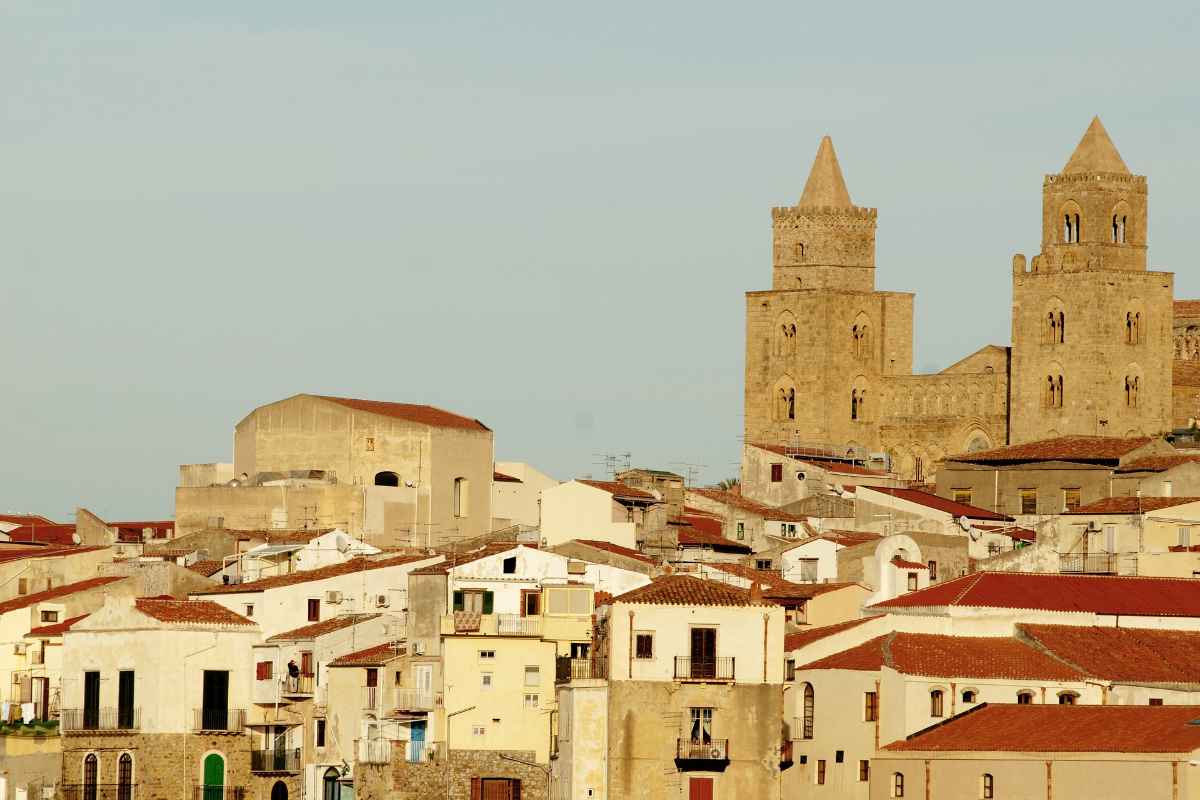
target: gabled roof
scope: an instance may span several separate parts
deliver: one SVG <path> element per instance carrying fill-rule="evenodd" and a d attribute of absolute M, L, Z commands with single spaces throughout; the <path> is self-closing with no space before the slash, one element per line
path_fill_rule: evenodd
<path fill-rule="evenodd" d="M 1163 472 L 1184 464 L 1200 462 L 1200 455 L 1194 454 L 1179 454 L 1173 455 L 1148 456 L 1124 463 L 1114 471 L 1120 473 L 1143 472 Z"/>
<path fill-rule="evenodd" d="M 505 474 L 500 472 L 494 471 L 493 476 L 493 481 L 500 483 L 504 482 L 511 483 L 523 483 L 523 481 L 519 478 Z"/>
<path fill-rule="evenodd" d="M 446 553 L 443 548 L 444 560 L 437 563 L 414 570 L 411 574 L 418 575 L 427 575 L 448 574 L 452 568 L 459 566 L 514 549 L 519 546 L 538 550 L 537 544 L 508 540 L 510 541 L 496 541 L 490 542 L 474 550 L 459 553 L 451 551 Z M 430 556 L 420 556 L 425 559 Z"/>
<path fill-rule="evenodd" d="M 1018 633 L 1060 659 L 1074 666 L 1092 678 L 1118 682 L 1176 684 L 1200 684 L 1200 632 L 1157 629 L 1017 624 Z"/>
<path fill-rule="evenodd" d="M 380 666 L 407 654 L 407 647 L 401 642 L 388 642 L 340 656 L 329 663 L 330 667 L 353 666 Z"/>
<path fill-rule="evenodd" d="M 621 546 L 613 543 L 601 540 L 581 539 L 576 539 L 577 543 L 585 546 L 634 559 L 650 564 L 655 563 L 653 559 L 639 551 Z"/>
<path fill-rule="evenodd" d="M 769 506 L 751 500 L 739 494 L 716 489 L 702 488 L 691 488 L 687 490 L 711 501 L 738 508 L 771 521 L 802 522 L 807 518 Z"/>
<path fill-rule="evenodd" d="M 688 575 L 670 575 L 651 580 L 649 584 L 614 597 L 614 603 L 635 603 L 665 605 L 753 606 L 776 604 L 765 600 L 757 602 L 750 601 L 749 591 L 718 582 L 706 580 Z"/>
<path fill-rule="evenodd" d="M 76 528 L 74 524 L 35 524 L 20 526 L 9 531 L 5 534 L 10 541 L 26 543 L 45 543 L 68 546 L 75 544 Z"/>
<path fill-rule="evenodd" d="M 41 602 L 53 600 L 100 587 L 125 579 L 123 575 L 110 577 L 97 577 L 55 587 L 39 592 L 19 596 L 0 603 L 0 614 L 29 607 Z"/>
<path fill-rule="evenodd" d="M 53 624 L 37 627 L 32 629 L 26 634 L 26 638 L 59 636 L 66 631 L 72 628 L 74 624 L 87 617 L 89 614 L 82 614 Z"/>
<path fill-rule="evenodd" d="M 310 395 L 316 398 L 337 404 L 351 409 L 435 427 L 487 431 L 491 430 L 477 419 L 468 418 L 430 405 L 378 401 L 318 395 Z"/>
<path fill-rule="evenodd" d="M 310 640 L 320 636 L 378 618 L 381 614 L 375 613 L 373 614 L 345 614 L 277 634 L 267 638 L 267 642 Z"/>
<path fill-rule="evenodd" d="M 835 530 L 817 531 L 813 528 L 814 532 L 809 538 L 798 543 L 803 544 L 810 541 L 821 540 L 829 541 L 844 547 L 848 547 L 869 542 L 877 542 L 882 538 L 880 534 L 865 531 L 843 530 Z"/>
<path fill-rule="evenodd" d="M 1012 517 L 964 503 L 960 503 L 937 495 L 915 489 L 891 487 L 861 486 L 860 489 L 878 492 L 938 511 L 948 513 L 956 517 L 964 516 L 970 519 L 1012 521 Z"/>
<path fill-rule="evenodd" d="M 53 521 L 41 515 L 29 514 L 0 514 L 0 523 L 8 523 L 20 526 L 29 525 L 54 525 Z"/>
<path fill-rule="evenodd" d="M 187 565 L 187 569 L 205 576 L 210 577 L 221 571 L 224 568 L 222 562 L 218 560 L 200 560 Z"/>
<path fill-rule="evenodd" d="M 1044 704 L 982 704 L 943 723 L 882 747 L 887 751 L 929 751 L 1049 753 L 1054 752 L 1143 753 L 1189 753 L 1200 747 L 1200 725 L 1193 724 L 1200 716 L 1200 706 L 1074 705 Z"/>
<path fill-rule="evenodd" d="M 872 620 L 871 616 L 833 624 L 806 629 L 798 632 L 785 635 L 784 644 L 785 651 L 789 652 L 843 631 L 851 629 Z"/>
<path fill-rule="evenodd" d="M 604 481 L 588 479 L 577 479 L 578 483 L 584 484 L 611 494 L 615 498 L 654 503 L 660 501 L 654 495 L 648 492 L 628 486 L 616 481 Z"/>
<path fill-rule="evenodd" d="M 797 583 L 785 580 L 778 571 L 762 570 L 739 564 L 719 563 L 706 564 L 707 568 L 719 571 L 745 579 L 758 582 L 766 599 L 809 599 L 816 596 L 857 584 L 847 582 L 837 583 Z"/>
<path fill-rule="evenodd" d="M 1068 613 L 1073 612 L 1131 616 L 1200 617 L 1200 582 L 1192 579 L 1004 572 L 978 572 L 912 592 L 873 605 L 868 608 L 882 611 L 904 608 L 925 608 L 966 607 L 1045 610 Z"/>
<path fill-rule="evenodd" d="M 249 593 L 326 579 L 337 576 L 386 568 L 428 559 L 433 557 L 423 554 L 409 554 L 374 560 L 363 557 L 354 558 L 342 563 L 314 569 L 273 576 L 255 581 L 238 584 L 223 585 L 190 592 L 194 595 Z"/>
<path fill-rule="evenodd" d="M 86 546 L 39 545 L 28 547 L 12 547 L 6 546 L 0 547 L 0 563 L 31 558 L 57 558 L 99 551 L 108 549 L 106 545 Z"/>
<path fill-rule="evenodd" d="M 799 207 L 825 207 L 848 208 L 853 207 L 830 136 L 826 135 L 822 137 L 799 203 Z"/>
<path fill-rule="evenodd" d="M 677 521 L 673 521 L 676 526 L 677 541 L 680 547 L 710 547 L 714 549 L 727 552 L 746 553 L 752 552 L 752 548 L 746 545 L 727 538 L 719 533 L 713 532 L 707 524 L 696 525 L 691 522 L 689 517 L 682 517 Z"/>
<path fill-rule="evenodd" d="M 1097 115 L 1095 116 L 1063 169 L 1062 174 L 1097 173 L 1131 174 Z"/>
<path fill-rule="evenodd" d="M 798 447 L 768 443 L 750 443 L 750 446 L 780 455 L 820 469 L 836 473 L 886 477 L 888 473 L 870 469 L 855 463 L 853 459 L 822 448 Z"/>
<path fill-rule="evenodd" d="M 982 464 L 1012 464 L 1030 462 L 1058 461 L 1088 463 L 1115 464 L 1126 454 L 1154 441 L 1154 437 L 1064 436 L 970 453 L 957 454 L 947 458 L 947 462 L 956 462 Z"/>
<path fill-rule="evenodd" d="M 973 637 L 895 632 L 880 636 L 854 648 L 818 660 L 797 669 L 844 669 L 874 671 L 885 665 L 907 675 L 945 678 L 1081 681 L 1085 678 L 1081 672 L 1013 637 Z"/>
<path fill-rule="evenodd" d="M 1079 515 L 1118 514 L 1124 515 L 1141 513 L 1179 506 L 1200 501 L 1200 497 L 1144 497 L 1133 496 L 1105 498 L 1063 513 Z"/>
<path fill-rule="evenodd" d="M 158 598 L 137 598 L 134 605 L 138 611 L 159 621 L 172 624 L 182 624 L 206 626 L 228 626 L 257 627 L 255 622 L 216 603 L 204 600 L 181 600 Z"/>

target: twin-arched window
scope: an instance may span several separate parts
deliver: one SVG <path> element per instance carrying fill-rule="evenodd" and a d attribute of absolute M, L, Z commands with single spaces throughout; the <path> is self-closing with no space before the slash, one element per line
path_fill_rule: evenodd
<path fill-rule="evenodd" d="M 865 360 L 870 354 L 869 324 L 864 323 L 859 323 L 852 326 L 852 353 L 854 358 L 861 360 Z"/>
<path fill-rule="evenodd" d="M 1069 211 L 1064 214 L 1064 220 L 1063 239 L 1064 243 L 1077 243 L 1080 241 L 1081 229 L 1081 220 L 1080 215 L 1077 211 L 1073 213 Z"/>
<path fill-rule="evenodd" d="M 1125 392 L 1125 403 L 1128 408 L 1136 408 L 1138 405 L 1138 397 L 1140 386 L 1140 378 L 1135 375 L 1130 376 L 1126 376 L 1124 388 Z"/>
<path fill-rule="evenodd" d="M 1142 342 L 1142 316 L 1140 312 L 1131 311 L 1126 313 L 1125 326 L 1125 340 L 1127 344 L 1138 344 Z"/>
<path fill-rule="evenodd" d="M 1115 244 L 1122 244 L 1126 243 L 1127 229 L 1127 215 L 1119 213 L 1113 215 L 1112 220 L 1112 231 L 1111 242 Z"/>
<path fill-rule="evenodd" d="M 865 405 L 866 389 L 859 389 L 857 388 L 852 390 L 851 407 L 850 420 L 857 420 L 863 419 L 865 415 Z"/>
<path fill-rule="evenodd" d="M 1065 339 L 1065 315 L 1062 310 L 1048 312 L 1047 316 L 1045 334 L 1045 342 L 1052 344 L 1056 344 L 1063 343 Z"/>
<path fill-rule="evenodd" d="M 789 355 L 795 352 L 797 328 L 795 322 L 785 320 L 780 325 L 777 348 L 778 355 Z"/>
<path fill-rule="evenodd" d="M 935 689 L 930 692 L 930 717 L 940 717 L 944 716 L 944 695 L 943 691 L 939 689 Z"/>
<path fill-rule="evenodd" d="M 776 399 L 776 419 L 782 421 L 795 419 L 795 387 L 779 387 Z"/>
<path fill-rule="evenodd" d="M 1043 406 L 1049 408 L 1063 408 L 1063 377 L 1060 373 L 1056 375 L 1052 374 L 1047 376 L 1046 380 Z"/>

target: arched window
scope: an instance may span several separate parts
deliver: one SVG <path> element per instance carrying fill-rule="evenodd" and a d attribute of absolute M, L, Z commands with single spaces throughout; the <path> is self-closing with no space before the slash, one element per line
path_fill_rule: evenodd
<path fill-rule="evenodd" d="M 980 796 L 982 800 L 992 800 L 994 797 L 994 779 L 992 774 L 988 773 L 984 773 L 981 777 L 981 789 Z"/>
<path fill-rule="evenodd" d="M 469 516 L 469 481 L 464 477 L 459 477 L 454 479 L 453 486 L 452 499 L 453 515 L 456 517 L 465 517 Z"/>
<path fill-rule="evenodd" d="M 1125 381 L 1125 398 L 1126 406 L 1132 408 L 1136 408 L 1138 404 L 1138 394 L 1140 386 L 1140 378 L 1137 376 L 1126 376 Z"/>
<path fill-rule="evenodd" d="M 861 409 L 860 408 L 859 390 L 855 389 L 852 392 L 850 420 L 855 420 L 859 419 Z"/>
<path fill-rule="evenodd" d="M 287 786 L 282 780 L 277 780 L 272 787 L 270 798 L 270 800 L 288 800 L 288 793 Z"/>
<path fill-rule="evenodd" d="M 1058 703 L 1062 705 L 1075 705 L 1079 697 L 1078 693 L 1070 691 L 1065 691 L 1058 694 Z"/>
<path fill-rule="evenodd" d="M 322 779 L 322 800 L 340 800 L 340 786 L 338 780 L 340 774 L 337 769 L 330 767 L 324 773 Z"/>
<path fill-rule="evenodd" d="M 1046 340 L 1049 343 L 1058 343 L 1058 337 L 1057 318 L 1054 312 L 1049 312 L 1047 317 Z"/>
<path fill-rule="evenodd" d="M 120 756 L 118 763 L 117 800 L 131 800 L 132 796 L 132 758 L 129 753 L 125 753 Z"/>
<path fill-rule="evenodd" d="M 1061 408 L 1063 404 L 1063 379 L 1061 374 L 1057 375 L 1047 375 L 1046 390 L 1044 402 L 1044 406 L 1048 408 Z"/>
<path fill-rule="evenodd" d="M 1029 691 L 1020 691 L 1017 695 L 1017 704 L 1032 704 L 1033 700 L 1033 693 Z"/>
<path fill-rule="evenodd" d="M 97 783 L 98 761 L 97 756 L 93 753 L 86 755 L 84 760 L 83 781 L 83 800 L 96 800 L 97 796 Z"/>
<path fill-rule="evenodd" d="M 1064 312 L 1060 310 L 1058 313 L 1058 326 L 1057 330 L 1058 336 L 1057 342 L 1062 344 L 1065 340 L 1065 316 Z"/>
<path fill-rule="evenodd" d="M 977 702 L 977 694 L 976 690 L 971 689 L 967 689 L 962 692 L 961 696 L 963 704 L 972 704 Z"/>
<path fill-rule="evenodd" d="M 381 471 L 374 476 L 374 485 L 378 486 L 393 487 L 397 487 L 401 484 L 397 473 L 389 471 Z"/>
<path fill-rule="evenodd" d="M 1112 230 L 1111 241 L 1115 244 L 1122 244 L 1126 243 L 1127 227 L 1127 215 L 1119 211 L 1112 216 Z"/>
<path fill-rule="evenodd" d="M 798 262 L 803 262 L 805 255 L 805 245 L 802 243 L 796 243 L 793 245 L 794 259 Z"/>
<path fill-rule="evenodd" d="M 944 693 L 938 689 L 930 691 L 930 717 L 942 717 L 944 714 L 944 704 L 943 706 Z"/>
<path fill-rule="evenodd" d="M 813 737 L 814 720 L 815 700 L 813 686 L 809 683 L 805 683 L 803 691 L 803 708 L 802 731 L 802 738 L 810 741 Z"/>
<path fill-rule="evenodd" d="M 1127 344 L 1140 344 L 1142 340 L 1141 333 L 1141 316 L 1140 312 L 1131 311 L 1127 313 L 1125 323 L 1125 340 Z"/>
<path fill-rule="evenodd" d="M 795 391 L 794 387 L 789 387 L 786 394 L 786 418 L 789 420 L 795 420 Z"/>
<path fill-rule="evenodd" d="M 897 772 L 892 775 L 891 798 L 904 798 L 904 777 L 903 773 Z"/>

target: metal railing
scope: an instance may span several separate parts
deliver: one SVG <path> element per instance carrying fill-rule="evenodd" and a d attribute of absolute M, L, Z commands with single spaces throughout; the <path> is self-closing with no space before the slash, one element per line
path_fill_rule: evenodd
<path fill-rule="evenodd" d="M 435 707 L 435 696 L 431 690 L 408 688 L 395 689 L 395 698 L 394 707 L 399 710 L 414 711 L 432 711 Z"/>
<path fill-rule="evenodd" d="M 676 656 L 674 664 L 674 679 L 679 680 L 702 680 L 733 681 L 735 673 L 735 657 L 724 657 L 700 659 Z"/>
<path fill-rule="evenodd" d="M 363 710 L 378 710 L 381 695 L 379 686 L 369 686 L 363 688 L 362 703 Z"/>
<path fill-rule="evenodd" d="M 315 676 L 311 674 L 301 674 L 297 676 L 285 675 L 283 683 L 283 694 L 288 695 L 309 695 L 313 694 L 315 682 Z"/>
<path fill-rule="evenodd" d="M 728 761 L 728 739 L 716 739 L 700 740 L 688 738 L 678 738 L 677 743 L 676 759 L 694 761 Z"/>
<path fill-rule="evenodd" d="M 556 683 L 565 683 L 575 680 L 582 680 L 597 679 L 604 680 L 608 678 L 608 658 L 572 658 L 568 656 L 561 656 L 556 658 Z"/>
<path fill-rule="evenodd" d="M 202 785 L 192 787 L 192 800 L 244 800 L 244 786 L 223 786 Z M 88 800 L 84 798 L 80 800 Z"/>
<path fill-rule="evenodd" d="M 1059 556 L 1060 561 L 1059 572 L 1063 574 L 1118 574 L 1118 560 L 1115 554 L 1102 553 L 1098 554 L 1082 554 L 1064 553 Z"/>
<path fill-rule="evenodd" d="M 196 708 L 194 712 L 194 731 L 230 732 L 241 732 L 245 726 L 245 709 L 209 708 Z"/>
<path fill-rule="evenodd" d="M 539 636 L 541 632 L 541 619 L 536 617 L 524 617 L 512 614 L 499 614 L 497 618 L 497 635 L 529 636 Z"/>
<path fill-rule="evenodd" d="M 137 785 L 133 783 L 121 784 L 94 784 L 63 784 L 59 787 L 63 800 L 136 800 L 136 793 Z"/>
<path fill-rule="evenodd" d="M 356 759 L 359 763 L 368 764 L 387 764 L 391 762 L 393 747 L 393 740 L 387 739 L 358 739 L 356 743 Z"/>
<path fill-rule="evenodd" d="M 410 741 L 403 743 L 403 755 L 405 763 L 432 763 L 438 761 L 443 742 Z"/>
<path fill-rule="evenodd" d="M 299 748 L 282 750 L 273 749 L 265 750 L 251 750 L 251 772 L 298 772 L 301 768 L 301 752 Z"/>
<path fill-rule="evenodd" d="M 74 731 L 105 731 L 138 730 L 140 726 L 140 707 L 123 707 L 121 708 L 62 709 L 60 716 L 60 730 L 65 732 Z"/>

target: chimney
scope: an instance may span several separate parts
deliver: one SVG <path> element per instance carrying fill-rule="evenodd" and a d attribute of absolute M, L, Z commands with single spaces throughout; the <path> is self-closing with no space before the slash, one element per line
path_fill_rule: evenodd
<path fill-rule="evenodd" d="M 752 604 L 761 604 L 763 601 L 763 595 L 761 586 L 757 579 L 753 579 L 751 585 L 749 592 L 749 599 Z"/>

